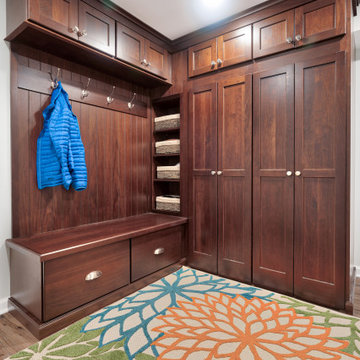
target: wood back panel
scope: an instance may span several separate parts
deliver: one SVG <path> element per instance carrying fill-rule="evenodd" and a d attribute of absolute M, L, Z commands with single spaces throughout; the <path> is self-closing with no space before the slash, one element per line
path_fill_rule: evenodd
<path fill-rule="evenodd" d="M 73 111 L 78 118 L 82 139 L 85 149 L 88 172 L 88 188 L 83 192 L 67 191 L 61 186 L 38 190 L 36 176 L 36 142 L 43 125 L 42 112 L 50 101 L 50 96 L 37 91 L 18 88 L 18 64 L 43 71 L 51 71 L 56 75 L 56 67 L 62 67 L 62 79 L 80 81 L 85 74 L 92 77 L 92 86 L 104 89 L 105 81 L 118 83 L 122 94 L 130 99 L 132 91 L 136 91 L 139 100 L 148 104 L 148 98 L 145 90 L 132 84 L 97 73 L 82 67 L 29 48 L 22 47 L 12 54 L 12 173 L 13 237 L 23 237 L 35 234 L 68 227 L 125 217 L 144 213 L 150 210 L 150 185 L 148 179 L 150 175 L 150 119 L 120 112 L 83 102 L 71 101 Z M 101 78 L 102 82 L 97 83 L 96 78 Z M 37 79 L 33 78 L 35 85 Z"/>

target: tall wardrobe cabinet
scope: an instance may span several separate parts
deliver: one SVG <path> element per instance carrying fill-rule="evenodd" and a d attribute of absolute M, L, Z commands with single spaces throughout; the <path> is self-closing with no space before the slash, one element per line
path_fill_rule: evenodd
<path fill-rule="evenodd" d="M 346 231 L 346 114 L 344 69 L 345 65 L 344 51 L 333 54 L 257 73 L 253 77 L 253 102 L 254 106 L 253 147 L 253 280 L 255 284 L 290 294 L 328 306 L 340 308 L 344 307 L 345 287 Z"/>
<path fill-rule="evenodd" d="M 189 257 L 189 264 L 198 268 L 242 281 L 251 281 L 251 201 L 252 123 L 252 75 L 247 75 L 208 84 L 204 84 L 201 80 L 193 85 L 189 95 L 190 139 L 191 139 L 190 162 L 192 167 L 190 192 L 190 196 L 193 200 L 191 219 L 191 225 Z"/>

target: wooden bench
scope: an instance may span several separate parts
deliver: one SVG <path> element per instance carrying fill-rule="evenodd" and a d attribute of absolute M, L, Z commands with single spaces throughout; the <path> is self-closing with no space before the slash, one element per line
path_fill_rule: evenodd
<path fill-rule="evenodd" d="M 9 301 L 13 314 L 28 327 L 35 336 L 42 338 L 81 318 L 109 304 L 179 268 L 184 254 L 184 224 L 188 222 L 186 218 L 152 213 L 45 233 L 26 238 L 21 238 L 6 240 L 10 251 L 11 297 Z"/>

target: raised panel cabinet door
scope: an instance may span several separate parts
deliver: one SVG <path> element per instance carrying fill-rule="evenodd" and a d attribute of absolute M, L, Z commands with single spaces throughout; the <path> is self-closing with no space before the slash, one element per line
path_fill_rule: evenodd
<path fill-rule="evenodd" d="M 84 2 L 80 0 L 79 7 L 79 40 L 101 51 L 115 56 L 115 20 L 111 18 Z"/>
<path fill-rule="evenodd" d="M 136 32 L 132 30 L 118 22 L 116 23 L 117 29 L 117 36 L 116 57 L 137 66 L 141 66 L 144 62 L 145 56 L 144 52 L 145 46 L 145 38 Z"/>
<path fill-rule="evenodd" d="M 294 10 L 290 10 L 260 21 L 253 24 L 253 57 L 256 58 L 294 48 L 292 41 L 294 36 L 294 16 L 295 18 Z"/>
<path fill-rule="evenodd" d="M 345 1 L 341 0 L 318 0 L 302 6 L 295 9 L 295 22 L 296 26 L 295 35 L 295 44 L 298 46 L 304 45 L 316 42 L 337 36 L 345 33 Z"/>
<path fill-rule="evenodd" d="M 252 56 L 252 28 L 250 24 L 248 26 L 235 30 L 218 37 L 217 40 L 217 50 L 218 54 L 217 65 L 218 68 L 229 66 L 246 61 L 251 60 Z"/>
<path fill-rule="evenodd" d="M 190 177 L 190 192 L 189 196 L 190 202 L 190 237 L 189 264 L 194 267 L 213 273 L 217 273 L 217 176 L 216 174 L 217 166 L 217 90 L 216 83 L 213 84 L 196 86 L 189 92 L 190 144 L 191 144 L 190 157 L 191 170 Z"/>
<path fill-rule="evenodd" d="M 294 203 L 294 65 L 283 67 L 254 74 L 253 79 L 253 143 L 253 280 L 254 284 L 288 294 L 293 294 L 293 227 Z"/>
<path fill-rule="evenodd" d="M 188 50 L 189 72 L 189 77 L 192 77 L 198 75 L 215 70 L 216 70 L 217 52 L 217 43 L 216 38 L 199 44 L 189 48 Z"/>
<path fill-rule="evenodd" d="M 329 307 L 344 308 L 345 294 L 346 222 L 346 112 L 345 75 L 345 56 L 343 52 L 297 64 L 295 70 L 296 98 L 295 121 L 295 168 L 297 172 L 295 178 L 295 228 L 294 291 L 297 296 Z"/>
<path fill-rule="evenodd" d="M 251 267 L 252 259 L 251 255 L 252 243 L 252 198 L 251 194 L 252 184 L 252 75 L 248 75 L 221 82 L 218 85 L 218 203 L 218 273 L 223 276 L 246 282 L 251 282 Z"/>
<path fill-rule="evenodd" d="M 143 66 L 147 70 L 161 77 L 165 78 L 169 78 L 168 71 L 168 53 L 165 49 L 149 40 L 145 40 L 145 59 L 146 61 Z"/>
<path fill-rule="evenodd" d="M 30 19 L 53 30 L 74 38 L 78 39 L 77 31 L 75 29 L 78 24 L 78 0 L 29 0 Z"/>

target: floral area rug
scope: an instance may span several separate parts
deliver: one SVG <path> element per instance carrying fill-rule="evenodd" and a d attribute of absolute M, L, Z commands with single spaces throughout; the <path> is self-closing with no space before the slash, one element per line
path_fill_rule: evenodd
<path fill-rule="evenodd" d="M 304 359 L 360 359 L 360 319 L 342 314 L 285 296 L 188 268 L 184 267 L 176 272 L 105 308 L 26 349 L 12 356 L 11 359 L 41 360 L 58 359 L 131 359 L 142 360 L 165 359 L 189 359 L 193 360 L 212 359 L 270 360 L 283 359 L 289 360 Z"/>

